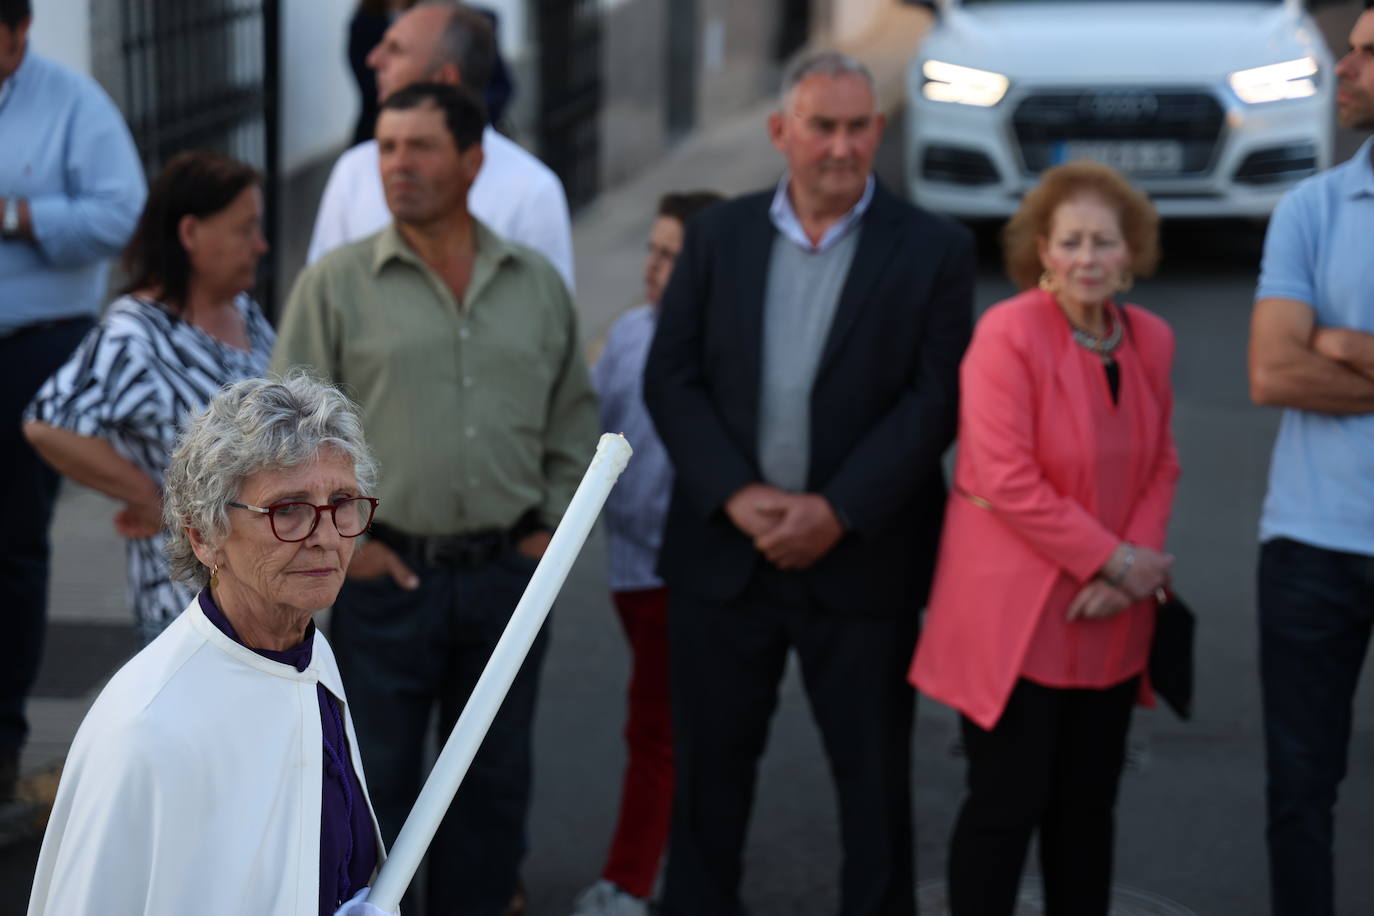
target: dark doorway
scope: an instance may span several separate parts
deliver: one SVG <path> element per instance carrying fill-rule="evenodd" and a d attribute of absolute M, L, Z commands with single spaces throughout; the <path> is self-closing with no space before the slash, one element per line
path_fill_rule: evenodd
<path fill-rule="evenodd" d="M 571 207 L 575 208 L 588 202 L 596 193 L 599 183 L 600 112 L 602 92 L 601 44 L 602 20 L 599 0 L 540 0 L 537 6 L 541 68 L 540 142 L 542 158 L 562 179 Z"/>
<path fill-rule="evenodd" d="M 121 0 L 121 41 L 127 90 L 127 117 L 149 177 L 155 176 L 165 161 L 183 149 L 208 149 L 248 162 L 264 175 L 265 224 L 271 237 L 277 210 L 279 0 Z M 263 259 L 259 274 L 258 301 L 273 315 L 275 282 L 271 259 Z"/>
<path fill-rule="evenodd" d="M 778 62 L 784 62 L 803 47 L 810 36 L 811 16 L 811 0 L 780 0 L 779 20 L 775 51 Z"/>
<path fill-rule="evenodd" d="M 679 138 L 692 130 L 696 119 L 697 34 L 698 30 L 696 0 L 669 0 L 666 28 L 665 118 L 669 140 Z"/>

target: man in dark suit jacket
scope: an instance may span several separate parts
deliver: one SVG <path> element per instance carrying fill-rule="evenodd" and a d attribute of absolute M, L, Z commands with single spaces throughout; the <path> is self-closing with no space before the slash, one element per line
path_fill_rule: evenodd
<path fill-rule="evenodd" d="M 936 551 L 945 495 L 941 458 L 956 432 L 958 366 L 971 329 L 975 254 L 967 230 L 908 205 L 875 183 L 871 162 L 883 128 L 868 69 L 841 54 L 823 53 L 803 59 L 788 72 L 781 110 L 769 118 L 770 135 L 789 166 L 778 187 L 712 207 L 688 223 L 684 247 L 665 295 L 645 378 L 645 398 L 677 473 L 659 567 L 670 587 L 671 671 L 678 784 L 662 908 L 673 916 L 737 916 L 741 862 L 756 772 L 788 652 L 795 650 L 835 779 L 841 814 L 844 857 L 841 912 L 847 916 L 910 916 L 915 912 L 909 769 L 914 696 L 905 679 Z"/>

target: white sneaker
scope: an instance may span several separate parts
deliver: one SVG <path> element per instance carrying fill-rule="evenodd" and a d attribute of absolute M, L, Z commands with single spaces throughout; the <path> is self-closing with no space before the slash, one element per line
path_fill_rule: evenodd
<path fill-rule="evenodd" d="M 581 892 L 574 901 L 574 907 L 571 916 L 648 916 L 648 908 L 646 900 L 632 896 L 613 883 L 604 879 L 599 879 L 595 884 Z"/>

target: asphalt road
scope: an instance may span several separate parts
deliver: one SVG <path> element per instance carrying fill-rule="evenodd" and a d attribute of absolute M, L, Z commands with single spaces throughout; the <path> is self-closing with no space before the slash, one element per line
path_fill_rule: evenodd
<path fill-rule="evenodd" d="M 1118 881 L 1178 902 L 1189 910 L 1135 909 L 1135 913 L 1193 912 L 1202 916 L 1249 916 L 1266 912 L 1263 834 L 1263 786 L 1254 621 L 1255 532 L 1277 413 L 1251 406 L 1246 393 L 1244 352 L 1260 235 L 1253 225 L 1167 227 L 1161 274 L 1141 282 L 1131 298 L 1168 318 L 1177 334 L 1175 429 L 1184 469 L 1170 537 L 1180 591 L 1199 613 L 1197 717 L 1186 725 L 1161 712 L 1140 711 L 1134 734 L 1137 767 L 1125 776 L 1119 816 Z M 606 592 L 604 544 L 598 531 L 574 569 L 556 609 L 536 729 L 536 791 L 530 825 L 530 853 L 525 871 L 533 916 L 566 916 L 573 895 L 597 876 L 612 827 L 623 760 L 622 726 L 627 657 Z M 835 912 L 839 854 L 834 803 L 824 757 L 796 677 L 784 681 L 769 750 L 763 762 L 746 868 L 745 895 L 755 916 L 821 916 Z M 956 721 L 949 711 L 922 700 L 914 740 L 918 876 L 937 884 L 943 870 L 946 844 L 962 785 L 962 763 L 953 753 Z M 1340 913 L 1374 913 L 1374 888 L 1365 859 L 1374 842 L 1374 692 L 1367 680 L 1358 702 L 1349 773 L 1338 813 Z M 0 852 L 0 916 L 22 913 L 35 849 L 31 844 Z M 984 307 L 1012 292 L 1000 275 L 993 239 L 985 234 L 977 302 Z M 103 536 L 108 510 L 86 507 L 91 538 Z M 107 549 L 117 570 L 119 545 L 111 538 Z M 109 584 L 94 587 L 119 599 Z"/>
<path fill-rule="evenodd" d="M 1119 905 L 1113 915 L 1190 912 L 1205 916 L 1256 916 L 1267 912 L 1262 753 L 1255 620 L 1256 532 L 1278 413 L 1249 403 L 1244 349 L 1264 227 L 1253 223 L 1207 222 L 1166 226 L 1160 273 L 1138 283 L 1130 298 L 1165 317 L 1177 333 L 1175 431 L 1183 467 L 1170 536 L 1179 591 L 1197 611 L 1197 706 L 1193 722 L 1181 723 L 1163 711 L 1139 711 L 1133 733 L 1134 766 L 1124 778 L 1118 820 L 1117 883 L 1167 899 Z M 603 545 L 596 539 L 574 573 L 557 612 L 537 729 L 538 771 L 526 878 L 534 916 L 565 916 L 574 893 L 597 876 L 613 824 L 623 754 L 621 738 L 626 657 L 602 583 Z M 795 671 L 789 671 L 763 762 L 746 864 L 744 896 L 754 916 L 820 916 L 836 912 L 839 855 L 834 801 L 824 759 Z M 933 702 L 921 701 L 914 743 L 918 878 L 928 890 L 942 878 L 947 841 L 962 789 L 962 763 L 955 754 L 956 718 Z M 1374 842 L 1374 691 L 1367 677 L 1358 699 L 1347 777 L 1337 814 L 1338 913 L 1374 913 L 1374 884 L 1366 861 Z M 1014 292 L 1003 276 L 994 232 L 980 228 L 980 270 L 976 301 L 981 309 Z M 878 171 L 890 188 L 900 188 L 900 115 L 878 154 Z M 1332 48 L 1342 49 L 1357 4 L 1347 3 L 1318 15 Z M 1342 131 L 1337 137 L 1337 160 L 1347 159 L 1362 138 Z"/>
<path fill-rule="evenodd" d="M 1177 585 L 1199 614 L 1197 710 L 1194 722 L 1181 724 L 1162 711 L 1140 711 L 1134 734 L 1138 766 L 1125 777 L 1120 808 L 1118 882 L 1165 896 L 1207 916 L 1262 914 L 1267 908 L 1263 835 L 1263 779 L 1254 615 L 1255 536 L 1277 413 L 1250 405 L 1245 379 L 1245 346 L 1261 233 L 1253 224 L 1219 224 L 1167 228 L 1160 275 L 1140 282 L 1131 298 L 1165 316 L 1177 333 L 1175 430 L 1184 470 L 1169 541 L 1178 559 Z M 627 662 L 601 578 L 602 544 L 591 543 L 558 608 L 539 717 L 537 787 L 526 876 L 537 916 L 563 915 L 575 891 L 596 877 L 613 822 L 623 752 L 619 733 Z M 835 912 L 839 856 L 834 803 L 823 755 L 795 675 L 786 680 L 768 754 L 762 764 L 744 890 L 754 916 L 817 916 Z M 956 722 L 948 710 L 923 701 L 914 737 L 919 878 L 940 879 L 952 820 L 961 791 L 962 763 L 952 754 Z M 1340 913 L 1374 912 L 1374 887 L 1364 858 L 1374 843 L 1374 693 L 1367 682 L 1359 698 L 1349 772 L 1338 815 Z M 990 238 L 985 238 L 977 300 L 981 308 L 1009 294 Z"/>
<path fill-rule="evenodd" d="M 1130 298 L 1169 319 L 1177 335 L 1175 429 L 1184 468 L 1171 533 L 1179 589 L 1199 614 L 1197 712 L 1194 722 L 1182 724 L 1162 712 L 1140 711 L 1133 735 L 1135 766 L 1126 776 L 1119 808 L 1118 883 L 1177 901 L 1185 910 L 1135 908 L 1131 913 L 1193 912 L 1202 916 L 1248 916 L 1267 912 L 1263 831 L 1263 786 L 1254 613 L 1255 533 L 1277 413 L 1250 405 L 1245 383 L 1245 343 L 1262 230 L 1255 225 L 1222 223 L 1166 227 L 1161 273 L 1140 282 Z M 613 823 L 624 756 L 620 734 L 628 660 L 606 592 L 604 544 L 598 531 L 575 568 L 555 611 L 536 733 L 536 788 L 525 877 L 533 916 L 566 916 L 573 894 L 597 877 Z M 794 672 L 784 682 L 768 753 L 762 763 L 743 891 L 754 916 L 819 916 L 836 912 L 839 857 L 834 801 L 824 757 Z M 949 711 L 922 700 L 914 740 L 918 875 L 923 882 L 939 882 L 947 840 L 962 788 L 962 762 L 954 755 L 955 719 Z M 1367 679 L 1357 701 L 1356 731 L 1338 815 L 1338 898 L 1340 913 L 1374 913 L 1374 882 L 1366 862 L 1374 841 L 1374 690 Z M 0 916 L 22 912 L 28 873 L 17 849 L 0 858 Z M 984 308 L 1013 291 L 1001 275 L 994 238 L 983 232 L 977 303 Z M 1323 27 L 1335 47 L 1342 47 L 1355 5 L 1322 12 Z M 879 172 L 896 188 L 900 124 L 893 124 L 879 158 Z M 1349 155 L 1357 137 L 1341 137 L 1339 159 Z"/>

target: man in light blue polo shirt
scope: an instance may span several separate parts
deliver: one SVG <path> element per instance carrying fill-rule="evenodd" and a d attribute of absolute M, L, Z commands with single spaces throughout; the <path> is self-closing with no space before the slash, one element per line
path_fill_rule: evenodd
<path fill-rule="evenodd" d="M 129 132 L 114 104 L 92 79 L 33 53 L 26 45 L 31 14 L 29 0 L 0 0 L 0 508 L 4 521 L 0 528 L 0 777 L 0 805 L 12 798 L 26 726 L 24 700 L 37 672 L 45 628 L 48 570 L 48 525 L 58 480 L 56 473 L 38 458 L 21 434 L 21 413 L 41 385 L 65 360 L 90 327 L 107 289 L 107 260 L 124 246 L 142 209 L 146 191 L 142 168 Z"/>
<path fill-rule="evenodd" d="M 1255 403 L 1285 408 L 1270 468 L 1269 488 L 1262 515 L 1259 578 L 1260 655 L 1266 734 L 1268 841 L 1273 916 L 1331 916 L 1333 912 L 1332 822 L 1338 784 L 1345 775 L 1354 693 L 1374 621 L 1374 144 L 1372 138 L 1347 162 L 1300 184 L 1281 201 L 1270 224 L 1252 322 L 1249 381 Z M 1374 2 L 1368 0 L 1350 35 L 1350 49 L 1336 67 L 1338 118 L 1344 127 L 1374 131 Z"/>

